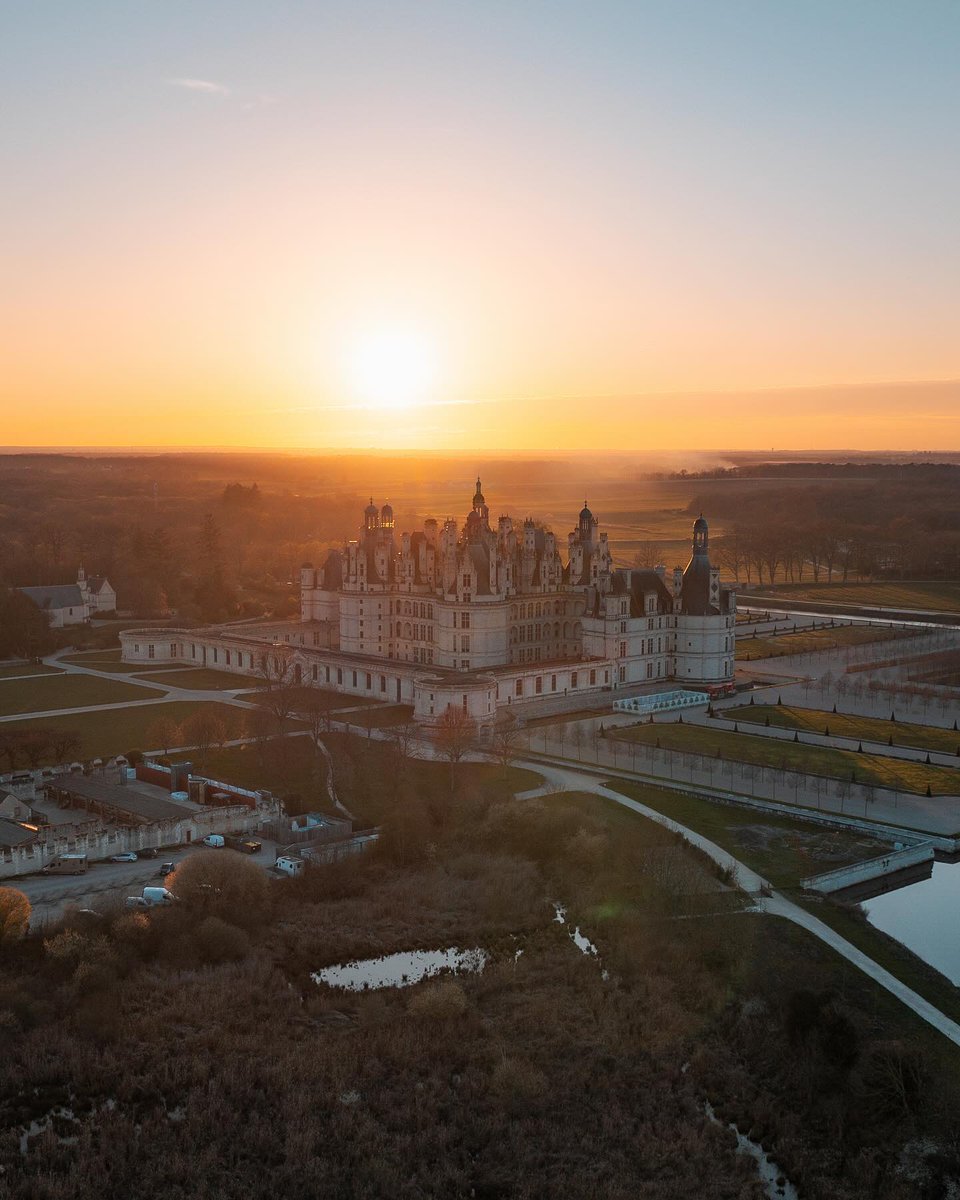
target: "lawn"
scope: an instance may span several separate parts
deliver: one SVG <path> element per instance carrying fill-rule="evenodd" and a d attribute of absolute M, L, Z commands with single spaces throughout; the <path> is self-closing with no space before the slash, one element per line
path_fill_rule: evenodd
<path fill-rule="evenodd" d="M 197 690 L 236 690 L 250 687 L 252 679 L 243 675 L 224 672 L 209 668 L 189 668 L 181 669 L 175 668 L 170 670 L 150 672 L 136 675 L 138 679 L 171 687 L 186 688 Z"/>
<path fill-rule="evenodd" d="M 62 656 L 61 661 L 69 664 L 81 666 L 100 672 L 115 674 L 136 674 L 144 669 L 144 663 L 126 662 L 121 661 L 121 650 L 118 648 L 93 650 Z"/>
<path fill-rule="evenodd" d="M 354 726 L 366 729 L 384 728 L 412 723 L 414 718 L 414 707 L 409 705 L 397 705 L 369 707 L 362 712 L 346 713 L 337 718 Z"/>
<path fill-rule="evenodd" d="M 889 850 L 889 844 L 856 832 L 829 828 L 822 825 L 713 802 L 673 790 L 615 780 L 613 785 L 617 791 L 654 809 L 707 838 L 759 873 L 777 887 L 794 888 L 804 878 L 879 855 Z M 629 817 L 629 809 L 620 810 Z"/>
<path fill-rule="evenodd" d="M 151 688 L 140 687 L 117 681 L 75 674 L 59 673 L 39 678 L 13 679 L 0 681 L 0 716 L 139 700 L 148 700 L 159 697 L 161 693 Z"/>
<path fill-rule="evenodd" d="M 306 707 L 320 700 L 324 707 L 329 707 L 330 711 L 346 708 L 351 708 L 382 704 L 383 702 L 373 698 L 347 695 L 327 689 L 307 686 L 290 687 L 289 692 L 292 708 Z M 261 686 L 261 688 L 243 695 L 242 698 L 254 703 L 271 704 L 269 692 Z"/>
<path fill-rule="evenodd" d="M 42 664 L 24 663 L 0 667 L 0 680 L 37 675 L 53 675 L 62 673 L 58 668 Z"/>
<path fill-rule="evenodd" d="M 326 763 L 309 736 L 297 736 L 271 740 L 262 744 L 253 743 L 210 750 L 203 770 L 208 776 L 252 790 L 266 789 L 281 795 L 296 793 L 302 797 L 301 810 L 333 811 L 325 787 Z"/>
<path fill-rule="evenodd" d="M 424 761 L 411 757 L 399 764 L 392 746 L 381 741 L 335 732 L 323 738 L 333 758 L 337 790 L 344 804 L 356 814 L 359 825 L 375 825 L 409 801 L 403 798 L 413 795 L 436 806 L 436 812 L 450 811 L 450 768 L 448 762 Z M 470 796 L 482 804 L 536 788 L 543 782 L 541 774 L 524 768 L 509 767 L 505 769 L 498 764 L 461 762 L 454 769 L 456 796 Z M 399 781 L 399 790 L 393 786 Z"/>
<path fill-rule="evenodd" d="M 822 747 L 696 725 L 674 723 L 639 725 L 609 733 L 607 737 L 651 744 L 658 741 L 662 748 L 715 757 L 718 751 L 724 759 L 770 768 L 793 770 L 843 780 L 851 780 L 854 775 L 857 783 L 885 787 L 916 794 L 925 794 L 928 785 L 933 795 L 960 795 L 960 772 L 954 769 L 830 747 Z"/>
<path fill-rule="evenodd" d="M 768 588 L 750 593 L 746 602 L 752 603 L 753 599 L 775 598 L 899 609 L 913 609 L 952 612 L 960 612 L 960 584 L 945 582 L 912 583 L 890 582 L 780 585 L 772 590 Z"/>
<path fill-rule="evenodd" d="M 0 724 L 2 730 L 42 730 L 50 728 L 69 729 L 77 733 L 82 741 L 78 759 L 102 758 L 122 754 L 131 749 L 158 749 L 147 744 L 146 734 L 151 725 L 161 716 L 180 723 L 200 707 L 208 708 L 219 715 L 227 706 L 201 701 L 185 701 L 75 714 L 59 717 L 43 717 Z M 148 697 L 147 689 L 136 689 Z M 234 715 L 237 709 L 228 709 Z"/>
<path fill-rule="evenodd" d="M 960 732 L 919 724 L 828 712 L 822 710 L 782 705 L 763 704 L 725 708 L 718 714 L 730 720 L 763 725 L 767 719 L 772 727 L 822 734 L 827 730 L 832 735 L 860 740 L 955 754 L 960 747 Z"/>
<path fill-rule="evenodd" d="M 737 639 L 735 657 L 738 662 L 815 652 L 843 647 L 890 640 L 903 636 L 901 631 L 878 626 L 840 626 L 833 628 L 771 636 L 741 637 Z"/>

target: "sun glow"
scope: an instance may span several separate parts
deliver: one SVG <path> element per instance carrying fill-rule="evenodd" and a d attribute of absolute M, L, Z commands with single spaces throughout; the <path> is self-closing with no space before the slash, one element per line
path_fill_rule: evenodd
<path fill-rule="evenodd" d="M 395 328 L 367 332 L 354 338 L 347 348 L 344 366 L 344 375 L 352 399 L 371 407 L 395 410 L 407 409 L 427 399 L 437 374 L 436 350 L 430 339 L 418 331 Z"/>

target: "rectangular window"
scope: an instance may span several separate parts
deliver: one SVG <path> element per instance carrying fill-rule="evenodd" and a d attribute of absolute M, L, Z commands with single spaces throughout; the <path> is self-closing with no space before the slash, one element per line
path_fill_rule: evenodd
<path fill-rule="evenodd" d="M 458 615 L 457 611 L 454 611 L 452 617 L 452 624 L 455 629 L 458 627 Z"/>
<path fill-rule="evenodd" d="M 557 689 L 557 677 L 554 673 L 551 677 L 551 691 L 555 692 Z"/>
<path fill-rule="evenodd" d="M 620 657 L 626 657 L 627 651 L 627 646 L 626 642 L 620 642 Z"/>
<path fill-rule="evenodd" d="M 386 677 L 382 675 L 380 677 L 380 692 L 386 692 L 387 686 Z"/>
<path fill-rule="evenodd" d="M 337 668 L 337 685 L 343 685 L 343 673 L 342 668 Z"/>
<path fill-rule="evenodd" d="M 174 659 L 177 655 L 177 649 L 176 644 L 172 643 L 170 645 L 170 657 Z"/>
<path fill-rule="evenodd" d="M 366 673 L 366 689 L 369 690 L 372 688 L 372 677 L 370 673 Z"/>
<path fill-rule="evenodd" d="M 462 698 L 462 707 L 465 712 L 467 709 L 467 695 L 463 693 Z"/>
<path fill-rule="evenodd" d="M 596 670 L 591 669 L 589 676 L 589 682 L 591 686 L 595 686 L 596 682 Z"/>
<path fill-rule="evenodd" d="M 312 670 L 312 681 L 317 682 L 318 680 L 318 665 L 313 663 Z"/>
<path fill-rule="evenodd" d="M 620 666 L 619 671 L 619 681 L 624 683 L 625 679 L 625 667 Z"/>
<path fill-rule="evenodd" d="M 463 579 L 463 588 L 465 589 L 470 587 L 470 574 L 464 574 Z"/>
<path fill-rule="evenodd" d="M 646 675 L 649 680 L 653 675 L 653 663 L 649 661 L 646 665 Z"/>
<path fill-rule="evenodd" d="M 353 670 L 352 675 L 352 685 L 355 689 L 357 686 L 357 672 Z"/>
<path fill-rule="evenodd" d="M 535 692 L 537 695 L 542 694 L 542 677 L 535 677 Z"/>
<path fill-rule="evenodd" d="M 578 685 L 578 673 L 575 671 L 571 673 L 571 680 L 570 684 L 571 688 L 576 688 Z"/>
<path fill-rule="evenodd" d="M 463 635 L 461 641 L 462 642 L 461 647 L 462 651 L 469 652 L 470 648 L 470 639 L 469 635 Z"/>
<path fill-rule="evenodd" d="M 218 662 L 218 648 L 213 648 L 212 655 L 212 659 L 214 663 Z"/>
<path fill-rule="evenodd" d="M 231 654 L 230 650 L 225 650 L 225 664 L 229 666 L 231 663 Z"/>
<path fill-rule="evenodd" d="M 196 645 L 191 643 L 191 658 L 196 658 Z"/>
<path fill-rule="evenodd" d="M 325 682 L 328 683 L 330 682 L 330 667 L 326 665 L 325 670 Z"/>
<path fill-rule="evenodd" d="M 461 614 L 461 627 L 465 629 L 470 627 L 470 615 L 467 611 Z"/>
<path fill-rule="evenodd" d="M 153 644 L 148 644 L 148 658 L 152 660 L 155 656 L 155 648 Z"/>
<path fill-rule="evenodd" d="M 515 682 L 515 695 L 522 698 L 523 692 L 523 682 L 522 678 L 518 678 Z"/>
<path fill-rule="evenodd" d="M 135 653 L 139 654 L 140 648 L 139 644 L 135 644 Z"/>

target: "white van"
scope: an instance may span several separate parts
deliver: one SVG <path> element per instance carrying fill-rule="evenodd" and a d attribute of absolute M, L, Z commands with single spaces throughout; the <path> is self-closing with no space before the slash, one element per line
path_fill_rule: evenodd
<path fill-rule="evenodd" d="M 216 834 L 209 834 L 202 839 L 202 844 L 207 847 L 212 848 L 222 848 L 226 845 L 224 836 Z"/>
<path fill-rule="evenodd" d="M 275 866 L 277 870 L 290 876 L 296 876 L 302 873 L 305 867 L 305 861 L 301 858 L 297 857 L 281 856 L 276 859 Z"/>
<path fill-rule="evenodd" d="M 176 896 L 166 888 L 157 886 L 148 886 L 143 888 L 142 894 L 142 898 L 148 906 L 155 906 L 173 904 L 176 900 Z"/>

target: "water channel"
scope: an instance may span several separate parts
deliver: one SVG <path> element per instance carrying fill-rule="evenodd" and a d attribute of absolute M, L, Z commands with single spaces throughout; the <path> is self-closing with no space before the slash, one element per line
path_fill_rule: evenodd
<path fill-rule="evenodd" d="M 886 889 L 875 894 L 865 889 L 856 893 L 852 889 L 845 894 L 846 899 L 859 900 L 871 924 L 900 942 L 956 985 L 960 986 L 960 936 L 955 915 L 960 909 L 960 859 L 939 859 L 918 872 L 905 872 L 886 881 Z"/>

